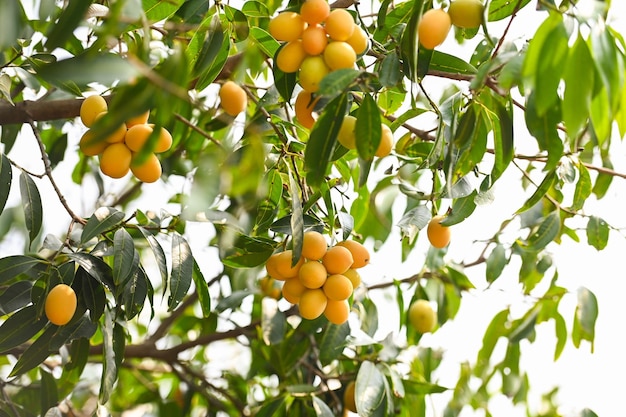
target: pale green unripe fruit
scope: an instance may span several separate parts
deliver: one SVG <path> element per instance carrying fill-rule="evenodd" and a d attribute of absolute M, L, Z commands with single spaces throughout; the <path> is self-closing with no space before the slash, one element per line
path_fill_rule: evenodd
<path fill-rule="evenodd" d="M 484 6 L 481 0 L 456 0 L 451 2 L 448 12 L 450 16 L 453 25 L 462 28 L 476 28 L 480 26 L 483 20 Z"/>
<path fill-rule="evenodd" d="M 429 301 L 423 299 L 419 299 L 410 305 L 408 314 L 409 322 L 416 331 L 420 333 L 425 333 L 432 332 L 435 328 L 437 324 L 437 316 Z"/>

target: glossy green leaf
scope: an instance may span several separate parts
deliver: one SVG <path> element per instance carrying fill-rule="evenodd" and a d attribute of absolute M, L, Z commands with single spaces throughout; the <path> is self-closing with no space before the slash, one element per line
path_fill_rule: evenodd
<path fill-rule="evenodd" d="M 522 246 L 528 250 L 538 251 L 544 248 L 558 236 L 561 226 L 561 220 L 558 211 L 554 211 L 545 217 L 538 227 L 528 238 Z"/>
<path fill-rule="evenodd" d="M 58 47 L 61 47 L 73 34 L 73 32 L 84 18 L 87 11 L 93 0 L 69 0 L 63 9 L 55 25 L 50 25 L 50 29 L 46 37 L 47 39 L 45 44 L 47 49 L 51 51 Z"/>
<path fill-rule="evenodd" d="M 259 410 L 256 415 L 258 417 L 278 417 L 285 416 L 287 412 L 286 403 L 286 397 L 282 395 L 272 400 L 264 403 L 264 404 Z"/>
<path fill-rule="evenodd" d="M 113 390 L 118 373 L 116 354 L 114 346 L 115 343 L 114 338 L 114 321 L 113 312 L 107 309 L 104 315 L 104 324 L 101 328 L 103 344 L 102 345 L 102 371 L 99 396 L 101 403 L 104 403 L 108 402 L 110 395 Z"/>
<path fill-rule="evenodd" d="M 22 255 L 12 255 L 4 258 L 0 258 L 0 284 L 11 280 L 15 278 L 19 275 L 27 272 L 32 268 L 40 264 L 45 264 L 44 260 L 30 256 Z"/>
<path fill-rule="evenodd" d="M 104 311 L 106 300 L 106 295 L 104 285 L 97 279 L 93 279 L 83 267 L 77 269 L 76 274 L 76 278 L 80 285 L 80 288 L 76 295 L 85 303 L 85 307 L 89 310 L 89 314 L 91 319 L 94 323 L 98 322 Z"/>
<path fill-rule="evenodd" d="M 588 170 L 583 163 L 579 161 L 577 165 L 578 173 L 578 179 L 575 190 L 571 209 L 575 211 L 582 209 L 585 202 L 592 192 L 592 184 L 590 175 Z"/>
<path fill-rule="evenodd" d="M 434 50 L 430 62 L 429 71 L 439 71 L 452 74 L 460 74 L 465 75 L 476 74 L 477 70 L 474 66 L 460 58 L 440 51 Z"/>
<path fill-rule="evenodd" d="M 362 73 L 362 71 L 348 68 L 333 71 L 326 75 L 320 82 L 317 94 L 325 97 L 330 100 L 347 91 L 347 90 L 357 79 Z"/>
<path fill-rule="evenodd" d="M 142 4 L 146 17 L 149 21 L 156 22 L 166 19 L 173 15 L 178 9 L 185 0 L 142 0 Z"/>
<path fill-rule="evenodd" d="M 187 51 L 189 61 L 192 66 L 192 75 L 197 77 L 202 75 L 211 66 L 213 62 L 220 53 L 220 50 L 224 43 L 225 33 L 218 16 L 214 15 L 205 19 L 190 41 L 190 46 Z M 194 50 L 198 53 L 193 54 Z"/>
<path fill-rule="evenodd" d="M 217 77 L 224 67 L 228 58 L 231 46 L 230 38 L 227 36 L 223 36 L 221 44 L 216 49 L 213 44 L 217 40 L 211 36 L 208 44 L 205 42 L 198 58 L 196 69 L 200 73 L 195 88 L 199 90 L 203 89 L 215 81 Z"/>
<path fill-rule="evenodd" d="M 347 322 L 340 325 L 329 323 L 325 330 L 319 343 L 320 349 L 320 353 L 319 360 L 324 366 L 329 364 L 340 357 L 344 349 L 346 342 L 346 340 L 350 333 L 350 328 Z"/>
<path fill-rule="evenodd" d="M 624 55 L 618 48 L 615 37 L 609 29 L 604 25 L 595 25 L 591 32 L 590 41 L 591 44 L 590 49 L 594 59 L 592 61 L 596 66 L 601 82 L 605 89 L 611 115 L 619 104 L 619 100 L 621 97 L 621 91 L 624 86 Z"/>
<path fill-rule="evenodd" d="M 5 155 L 0 153 L 0 215 L 3 211 L 5 206 L 8 199 L 9 193 L 11 188 L 12 178 L 12 168 L 8 159 Z M 2 130 L 4 133 L 4 128 Z"/>
<path fill-rule="evenodd" d="M 44 415 L 51 408 L 57 405 L 59 400 L 58 397 L 58 391 L 56 381 L 52 374 L 46 371 L 42 370 L 40 374 L 41 376 L 40 396 L 41 404 L 41 414 Z"/>
<path fill-rule="evenodd" d="M 487 258 L 486 263 L 486 278 L 489 283 L 494 282 L 498 278 L 499 278 L 507 264 L 506 253 L 504 246 L 502 244 L 498 243 L 493 249 Z"/>
<path fill-rule="evenodd" d="M 113 279 L 112 270 L 110 266 L 100 258 L 90 254 L 79 252 L 76 253 L 68 254 L 68 257 L 77 263 L 92 277 L 102 284 L 107 286 L 110 290 L 114 291 L 115 285 Z"/>
<path fill-rule="evenodd" d="M 18 311 L 5 320 L 0 326 L 0 352 L 4 352 L 28 341 L 44 328 L 47 323 L 47 318 L 39 317 L 37 312 L 38 308 L 34 305 L 30 305 Z"/>
<path fill-rule="evenodd" d="M 171 234 L 172 244 L 172 266 L 170 278 L 170 295 L 168 299 L 168 306 L 170 311 L 174 309 L 183 299 L 186 296 L 192 282 L 193 264 L 194 260 L 192 255 L 190 246 L 184 237 L 177 233 Z"/>
<path fill-rule="evenodd" d="M 114 282 L 116 286 L 124 286 L 127 281 L 135 274 L 139 261 L 139 257 L 135 250 L 133 238 L 131 236 L 124 228 L 119 228 L 114 235 L 113 249 L 114 253 L 113 267 L 112 270 Z"/>
<path fill-rule="evenodd" d="M 507 334 L 508 330 L 507 322 L 510 310 L 506 309 L 501 311 L 493 317 L 485 332 L 482 341 L 482 346 L 479 351 L 473 372 L 474 376 L 483 377 L 488 368 L 492 354 L 499 339 Z"/>
<path fill-rule="evenodd" d="M 404 379 L 403 381 L 404 389 L 407 394 L 422 395 L 442 393 L 450 389 L 436 384 L 428 382 L 411 379 Z"/>
<path fill-rule="evenodd" d="M 528 4 L 531 0 L 510 1 L 512 0 L 494 0 L 489 2 L 488 17 L 488 21 L 496 21 L 504 19 L 512 15 L 516 10 L 520 10 Z"/>
<path fill-rule="evenodd" d="M 498 118 L 498 122 L 494 124 L 494 145 L 495 157 L 494 166 L 491 175 L 492 181 L 496 181 L 503 173 L 513 159 L 514 153 L 514 133 L 512 112 L 497 100 L 494 101 Z"/>
<path fill-rule="evenodd" d="M 600 217 L 596 216 L 590 216 L 587 223 L 586 232 L 588 244 L 592 246 L 598 250 L 602 250 L 607 246 L 609 235 L 610 230 L 608 225 L 605 220 Z"/>
<path fill-rule="evenodd" d="M 543 115 L 539 115 L 537 111 L 537 98 L 534 92 L 528 98 L 526 105 L 525 119 L 527 128 L 535 138 L 541 150 L 547 151 L 548 157 L 545 170 L 549 170 L 555 167 L 563 154 L 564 148 L 563 141 L 559 135 L 557 127 L 561 119 L 560 102 L 548 109 Z"/>
<path fill-rule="evenodd" d="M 531 334 L 534 334 L 537 317 L 539 313 L 539 310 L 535 308 L 532 308 L 521 318 L 517 320 L 512 323 L 508 337 L 511 343 L 518 343 L 522 340 L 527 338 L 531 339 Z"/>
<path fill-rule="evenodd" d="M 379 146 L 382 137 L 381 118 L 380 111 L 373 97 L 369 94 L 365 94 L 361 104 L 357 113 L 355 128 L 356 146 L 359 156 L 365 160 L 372 160 Z"/>
<path fill-rule="evenodd" d="M 316 122 L 312 130 L 305 150 L 304 157 L 305 168 L 307 172 L 307 178 L 309 185 L 319 187 L 325 176 L 333 153 L 341 123 L 347 111 L 347 95 L 343 94 L 330 101 Z"/>
<path fill-rule="evenodd" d="M 29 304 L 31 300 L 31 290 L 34 284 L 30 281 L 17 281 L 3 291 L 0 295 L 0 316 L 14 312 Z"/>
<path fill-rule="evenodd" d="M 577 293 L 578 297 L 574 320 L 574 325 L 572 333 L 574 343 L 578 348 L 581 340 L 586 340 L 591 343 L 593 352 L 593 347 L 595 335 L 595 326 L 598 315 L 598 303 L 595 294 L 585 287 L 580 287 Z"/>
<path fill-rule="evenodd" d="M 297 73 L 285 73 L 279 69 L 277 65 L 274 65 L 272 69 L 273 73 L 274 85 L 282 98 L 287 102 L 291 101 L 292 96 L 297 82 Z"/>
<path fill-rule="evenodd" d="M 300 187 L 294 178 L 290 170 L 288 171 L 289 177 L 289 188 L 291 200 L 291 206 L 292 212 L 290 221 L 292 241 L 292 267 L 296 265 L 300 259 L 302 250 L 304 230 L 303 212 L 302 208 Z"/>
<path fill-rule="evenodd" d="M 355 390 L 355 399 L 358 415 L 365 417 L 372 417 L 385 398 L 385 379 L 384 375 L 375 364 L 369 361 L 364 361 L 361 365 L 357 374 Z"/>
<path fill-rule="evenodd" d="M 163 286 L 163 291 L 167 291 L 168 277 L 167 263 L 166 260 L 165 253 L 161 245 L 155 236 L 147 229 L 142 227 L 137 227 L 142 234 L 148 243 L 151 249 L 153 254 L 161 276 L 161 282 Z"/>
<path fill-rule="evenodd" d="M 269 346 L 277 344 L 283 341 L 285 337 L 285 314 L 279 310 L 275 299 L 264 297 L 262 301 L 261 330 L 264 343 Z"/>
<path fill-rule="evenodd" d="M 49 345 L 57 329 L 57 326 L 49 326 L 21 355 L 11 371 L 9 377 L 20 375 L 36 367 L 45 360 L 53 353 L 49 349 Z"/>
<path fill-rule="evenodd" d="M 558 360 L 565 347 L 568 333 L 566 324 L 565 320 L 562 315 L 557 312 L 554 316 L 555 324 L 555 334 L 557 338 L 557 341 L 555 349 L 554 360 Z"/>
<path fill-rule="evenodd" d="M 194 260 L 192 276 L 196 292 L 201 309 L 204 317 L 208 317 L 211 313 L 211 300 L 208 288 L 207 282 L 200 268 L 195 259 Z"/>
<path fill-rule="evenodd" d="M 142 311 L 148 294 L 149 280 L 145 272 L 142 267 L 135 267 L 134 273 L 125 284 L 125 289 L 122 295 L 125 311 L 125 315 L 128 321 L 133 318 Z"/>
<path fill-rule="evenodd" d="M 524 204 L 516 213 L 518 214 L 528 210 L 541 200 L 552 186 L 556 178 L 556 171 L 549 171 L 546 175 L 540 184 L 528 200 Z"/>
<path fill-rule="evenodd" d="M 396 86 L 402 79 L 403 75 L 401 69 L 401 63 L 397 53 L 394 51 L 385 56 L 382 61 L 380 66 L 379 75 L 379 79 L 382 85 L 389 88 Z"/>
<path fill-rule="evenodd" d="M 420 49 L 417 37 L 417 26 L 422 14 L 424 5 L 422 1 L 415 1 L 411 7 L 410 1 L 405 3 L 411 9 L 406 9 L 406 17 L 402 17 L 406 22 L 400 42 L 403 66 L 403 71 L 406 77 L 412 82 L 417 82 L 418 78 L 425 75 L 428 69 L 428 65 L 430 58 L 430 53 L 422 58 L 423 63 L 421 67 L 423 72 L 420 75 L 418 66 L 420 63 L 418 58 Z"/>
<path fill-rule="evenodd" d="M 274 242 L 268 239 L 252 237 L 242 234 L 237 234 L 234 242 L 229 242 L 228 246 L 221 261 L 226 265 L 235 268 L 247 268 L 259 266 L 266 261 L 275 249 Z"/>
<path fill-rule="evenodd" d="M 594 84 L 594 67 L 593 58 L 585 40 L 579 35 L 571 49 L 563 75 L 563 79 L 565 86 L 562 109 L 563 113 L 563 120 L 567 129 L 570 139 L 574 139 L 576 135 L 584 125 L 585 121 L 589 118 L 589 114 Z"/>
<path fill-rule="evenodd" d="M 255 26 L 250 28 L 249 37 L 255 42 L 259 48 L 266 56 L 270 57 L 274 57 L 280 45 L 269 33 L 261 28 Z M 246 4 L 251 3 L 259 3 L 257 2 L 246 2 Z"/>
<path fill-rule="evenodd" d="M 40 194 L 37 186 L 32 178 L 26 172 L 22 172 L 19 178 L 21 199 L 24 212 L 26 227 L 29 234 L 30 243 L 31 245 L 41 230 L 43 218 L 43 208 Z"/>
<path fill-rule="evenodd" d="M 93 238 L 99 235 L 107 232 L 111 230 L 121 223 L 124 218 L 125 214 L 117 209 L 110 207 L 99 207 L 94 213 L 87 221 L 87 222 L 83 229 L 81 236 L 81 243 L 84 244 L 88 242 Z"/>
<path fill-rule="evenodd" d="M 429 208 L 424 205 L 418 205 L 418 206 L 406 212 L 400 220 L 397 225 L 400 229 L 403 236 L 408 238 L 410 242 L 413 242 L 419 231 L 425 228 L 432 217 Z"/>
<path fill-rule="evenodd" d="M 313 403 L 313 410 L 315 411 L 315 415 L 318 417 L 334 417 L 334 415 L 331 409 L 330 408 L 323 400 L 316 396 L 315 395 L 312 399 Z"/>
<path fill-rule="evenodd" d="M 557 23 L 547 36 L 541 47 L 540 58 L 536 64 L 534 86 L 534 92 L 536 96 L 536 104 L 537 112 L 540 116 L 545 114 L 547 110 L 553 107 L 558 98 L 557 91 L 561 82 L 561 76 L 566 65 L 569 50 L 568 43 L 568 35 L 562 20 L 559 25 Z M 561 14 L 555 14 L 557 17 Z"/>
<path fill-rule="evenodd" d="M 476 191 L 473 191 L 472 193 L 464 197 L 455 199 L 451 208 L 451 212 L 441 223 L 446 226 L 451 226 L 457 224 L 461 222 L 471 215 L 474 211 L 476 207 L 475 199 L 476 195 Z"/>
<path fill-rule="evenodd" d="M 223 5 L 224 16 L 228 24 L 227 28 L 230 35 L 233 38 L 234 42 L 240 42 L 244 41 L 248 38 L 249 32 L 249 28 L 248 21 L 246 15 L 239 10 L 227 4 Z"/>

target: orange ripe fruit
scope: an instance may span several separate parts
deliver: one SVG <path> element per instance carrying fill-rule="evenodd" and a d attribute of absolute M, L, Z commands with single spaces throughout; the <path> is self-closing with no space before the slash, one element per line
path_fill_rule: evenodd
<path fill-rule="evenodd" d="M 126 133 L 124 141 L 126 145 L 131 151 L 136 152 L 141 151 L 144 147 L 149 138 L 153 131 L 153 126 L 146 124 L 138 124 L 129 128 Z"/>
<path fill-rule="evenodd" d="M 339 301 L 348 299 L 352 295 L 353 291 L 352 283 L 349 278 L 343 275 L 339 274 L 335 274 L 329 276 L 323 286 L 323 289 L 325 294 L 329 300 Z"/>
<path fill-rule="evenodd" d="M 301 90 L 297 96 L 294 107 L 295 113 L 296 118 L 301 125 L 308 129 L 312 128 L 316 120 L 313 116 L 312 112 L 313 113 L 315 106 L 319 100 L 319 97 L 312 99 L 312 94 L 305 90 Z"/>
<path fill-rule="evenodd" d="M 139 180 L 145 183 L 152 183 L 157 181 L 161 177 L 162 173 L 162 167 L 160 162 L 157 156 L 152 152 L 142 163 L 134 162 L 132 159 L 130 169 L 134 176 Z"/>
<path fill-rule="evenodd" d="M 346 41 L 353 49 L 356 54 L 360 55 L 366 52 L 369 45 L 369 41 L 367 33 L 360 27 L 355 23 L 355 27 L 352 34 Z"/>
<path fill-rule="evenodd" d="M 301 40 L 297 39 L 286 44 L 280 49 L 276 57 L 276 64 L 279 69 L 286 73 L 293 73 L 299 70 L 303 62 L 307 55 Z"/>
<path fill-rule="evenodd" d="M 161 128 L 157 142 L 155 146 L 154 153 L 161 153 L 166 151 L 170 149 L 173 143 L 173 139 L 171 134 L 166 128 Z"/>
<path fill-rule="evenodd" d="M 347 42 L 335 41 L 328 44 L 324 51 L 324 61 L 331 70 L 335 70 L 347 68 L 353 68 L 357 58 L 355 51 Z"/>
<path fill-rule="evenodd" d="M 286 277 L 284 277 L 279 273 L 277 269 L 279 253 L 275 253 L 270 256 L 266 262 L 266 266 L 265 264 L 267 275 L 277 280 L 281 280 L 282 281 L 286 279 Z"/>
<path fill-rule="evenodd" d="M 351 268 L 342 274 L 350 280 L 354 289 L 355 289 L 359 286 L 361 282 L 361 278 L 359 272 L 355 269 Z"/>
<path fill-rule="evenodd" d="M 330 6 L 326 0 L 306 0 L 302 5 L 300 10 L 300 14 L 303 20 L 310 25 L 318 24 L 324 22 L 330 14 Z"/>
<path fill-rule="evenodd" d="M 50 290 L 46 298 L 44 308 L 46 316 L 51 323 L 60 326 L 67 324 L 72 318 L 76 310 L 77 304 L 77 298 L 73 289 L 69 286 L 65 284 L 58 284 Z"/>
<path fill-rule="evenodd" d="M 321 56 L 307 56 L 302 62 L 299 74 L 299 82 L 303 89 L 310 92 L 315 92 L 319 90 L 319 85 L 324 76 L 330 72 L 330 70 Z"/>
<path fill-rule="evenodd" d="M 382 130 L 381 135 L 381 140 L 377 149 L 374 156 L 380 157 L 384 157 L 390 154 L 393 147 L 393 133 L 390 128 L 386 124 L 382 124 L 381 127 Z"/>
<path fill-rule="evenodd" d="M 112 143 L 101 153 L 99 162 L 102 173 L 112 178 L 116 178 L 116 179 L 124 177 L 130 170 L 130 166 L 132 158 L 132 151 L 123 143 Z"/>
<path fill-rule="evenodd" d="M 286 11 L 279 14 L 270 20 L 269 26 L 268 28 L 271 35 L 278 41 L 284 41 L 289 42 L 300 38 L 302 33 L 306 26 L 306 22 L 302 18 L 300 14 L 293 12 Z"/>
<path fill-rule="evenodd" d="M 345 323 L 349 317 L 350 308 L 347 300 L 336 301 L 328 299 L 324 313 L 325 317 L 332 323 L 338 325 Z"/>
<path fill-rule="evenodd" d="M 325 29 L 330 38 L 335 41 L 345 41 L 351 37 L 355 27 L 355 21 L 351 14 L 346 9 L 334 9 L 329 14 L 325 22 Z"/>
<path fill-rule="evenodd" d="M 311 230 L 304 233 L 303 239 L 302 252 L 302 256 L 310 260 L 320 260 L 325 254 L 327 250 L 327 245 L 326 240 L 322 234 L 313 230 Z"/>
<path fill-rule="evenodd" d="M 129 128 L 136 125 L 142 124 L 146 124 L 148 120 L 150 114 L 150 110 L 148 110 L 148 111 L 128 119 L 125 122 L 126 127 Z"/>
<path fill-rule="evenodd" d="M 451 232 L 448 226 L 444 226 L 440 223 L 445 217 L 441 215 L 433 217 L 428 224 L 427 229 L 427 236 L 432 246 L 438 248 L 442 248 L 446 247 L 449 243 L 451 238 Z"/>
<path fill-rule="evenodd" d="M 328 40 L 325 29 L 319 25 L 309 26 L 309 27 L 303 31 L 301 41 L 302 39 L 302 45 L 305 51 L 309 55 L 318 55 L 323 53 L 328 43 Z"/>
<path fill-rule="evenodd" d="M 276 269 L 279 275 L 287 279 L 292 278 L 298 276 L 299 269 L 304 263 L 304 259 L 302 256 L 296 264 L 297 265 L 292 266 L 292 258 L 293 254 L 292 250 L 286 250 L 278 254 L 276 262 Z M 273 278 L 278 279 L 277 276 Z"/>
<path fill-rule="evenodd" d="M 229 80 L 224 83 L 220 89 L 219 94 L 221 106 L 226 113 L 234 117 L 245 110 L 247 105 L 247 95 L 245 91 L 241 86 L 234 82 Z"/>
<path fill-rule="evenodd" d="M 307 288 L 301 283 L 299 279 L 289 279 L 284 282 L 282 289 L 282 294 L 284 298 L 288 301 L 293 304 L 297 304 L 300 300 L 300 298 L 304 292 Z"/>
<path fill-rule="evenodd" d="M 343 397 L 343 401 L 345 409 L 351 412 L 355 413 L 357 412 L 355 398 L 355 380 L 349 382 L 345 389 Z"/>
<path fill-rule="evenodd" d="M 81 105 L 80 110 L 80 117 L 83 124 L 87 127 L 91 127 L 94 122 L 99 114 L 107 111 L 108 107 L 106 100 L 101 96 L 97 95 L 93 95 L 84 99 Z"/>
<path fill-rule="evenodd" d="M 328 275 L 326 269 L 320 262 L 314 261 L 308 261 L 301 266 L 299 270 L 298 277 L 301 283 L 307 288 L 314 289 L 322 287 L 326 281 Z"/>
<path fill-rule="evenodd" d="M 94 142 L 95 135 L 91 130 L 87 130 L 82 136 L 79 142 L 79 148 L 84 155 L 89 156 L 94 156 L 98 155 L 103 152 L 105 148 L 110 144 L 105 141 Z"/>
<path fill-rule="evenodd" d="M 423 47 L 427 49 L 432 49 L 444 42 L 451 28 L 452 23 L 450 17 L 447 12 L 442 9 L 431 9 L 423 14 L 418 24 L 418 40 Z"/>
<path fill-rule="evenodd" d="M 353 262 L 353 258 L 351 252 L 346 248 L 342 246 L 335 246 L 328 249 L 326 253 L 322 259 L 322 262 L 329 274 L 342 274 L 348 270 L 352 266 Z"/>
<path fill-rule="evenodd" d="M 356 241 L 350 240 L 347 240 L 337 243 L 338 246 L 342 246 L 347 248 L 351 253 L 353 257 L 353 263 L 351 267 L 352 269 L 356 269 L 361 268 L 367 265 L 370 260 L 370 256 L 369 252 L 365 246 L 360 243 Z"/>
<path fill-rule="evenodd" d="M 306 319 L 313 320 L 321 316 L 326 308 L 328 300 L 322 289 L 306 289 L 300 297 L 299 304 L 300 316 Z"/>

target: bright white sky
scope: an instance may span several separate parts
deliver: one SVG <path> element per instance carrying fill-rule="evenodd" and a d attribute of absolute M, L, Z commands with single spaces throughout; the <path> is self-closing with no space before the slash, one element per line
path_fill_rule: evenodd
<path fill-rule="evenodd" d="M 575 290 L 582 285 L 592 290 L 598 298 L 600 309 L 596 330 L 595 354 L 590 354 L 589 345 L 584 342 L 580 350 L 573 349 L 570 340 L 560 360 L 554 364 L 551 359 L 554 349 L 554 327 L 550 324 L 539 327 L 536 344 L 525 346 L 524 366 L 530 374 L 532 394 L 536 399 L 556 385 L 561 386 L 559 398 L 565 415 L 589 406 L 600 416 L 615 415 L 616 410 L 623 408 L 621 398 L 623 389 L 613 382 L 626 373 L 626 360 L 623 354 L 622 318 L 626 317 L 626 304 L 622 301 L 626 290 L 626 282 L 623 278 L 623 255 L 626 251 L 626 239 L 619 233 L 612 231 L 608 248 L 600 253 L 583 243 L 575 244 L 566 239 L 562 245 L 550 247 L 558 268 L 560 284 L 572 290 L 572 294 L 563 300 L 561 309 L 570 330 L 576 299 Z M 509 268 L 507 277 L 500 278 L 498 288 L 486 291 L 479 290 L 465 296 L 457 319 L 422 339 L 424 344 L 445 349 L 447 361 L 440 375 L 442 385 L 454 386 L 459 362 L 474 361 L 485 329 L 494 314 L 511 304 L 521 314 L 528 308 L 516 284 L 516 268 Z M 524 196 L 507 194 L 506 182 L 498 184 L 495 202 L 488 206 L 480 206 L 468 221 L 454 227 L 448 258 L 457 261 L 471 261 L 477 257 L 482 245 L 474 242 L 492 237 L 502 220 L 510 216 L 524 202 Z M 398 246 L 390 243 L 374 254 L 372 264 L 362 271 L 366 284 L 409 276 L 420 269 L 429 243 L 420 235 L 417 248 L 407 263 L 401 265 Z M 597 203 L 591 202 L 586 207 L 586 211 L 602 217 L 615 228 L 626 227 L 623 210 L 626 205 L 626 180 L 616 178 L 606 198 Z M 56 168 L 55 176 L 66 193 L 69 204 L 83 214 L 89 214 L 93 208 L 81 206 L 82 201 L 93 201 L 95 185 L 88 179 L 83 187 L 75 186 L 69 179 L 75 157 L 68 151 L 68 164 Z M 181 182 L 160 183 L 144 185 L 144 200 L 138 207 L 157 210 L 167 205 L 164 196 L 180 191 Z M 38 181 L 46 205 L 45 222 L 51 233 L 63 235 L 66 225 L 53 224 L 50 218 L 65 218 L 65 214 L 46 181 Z M 31 155 L 36 146 L 28 129 L 10 155 L 26 168 L 41 172 L 41 161 Z M 510 36 L 522 38 L 531 34 L 538 21 L 531 5 L 512 27 Z M 613 27 L 626 34 L 626 2 L 613 0 L 612 13 Z M 22 240 L 11 237 L 0 244 L 0 253 L 4 256 L 22 252 Z M 612 155 L 623 157 L 614 161 L 616 171 L 626 172 L 626 149 L 623 143 L 617 143 Z M 506 402 L 496 398 L 494 402 L 503 408 L 496 414 L 511 417 L 523 416 L 522 411 L 510 409 Z M 466 271 L 472 281 L 479 287 L 483 286 L 484 268 L 480 266 Z M 397 316 L 392 309 L 382 310 L 386 313 L 384 323 L 390 323 L 389 331 L 397 330 Z M 440 416 L 443 410 L 443 402 L 434 396 L 432 416 Z M 451 38 L 441 47 L 442 51 L 458 53 L 459 48 Z M 19 190 L 15 181 L 9 205 L 19 204 Z M 106 182 L 112 194 L 121 189 L 119 183 Z M 205 239 L 192 236 L 190 243 L 205 244 Z M 382 303 L 389 302 L 379 293 L 371 294 Z M 73 131 L 71 138 L 77 142 L 80 134 Z M 483 414 L 467 412 L 464 417 Z M 194 248 L 196 257 L 202 250 Z"/>

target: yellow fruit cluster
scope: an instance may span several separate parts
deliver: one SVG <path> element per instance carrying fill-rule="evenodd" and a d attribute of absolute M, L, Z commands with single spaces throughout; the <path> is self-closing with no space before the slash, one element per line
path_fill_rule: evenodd
<path fill-rule="evenodd" d="M 96 133 L 91 129 L 87 130 L 80 139 L 79 148 L 86 156 L 99 156 L 99 165 L 102 173 L 112 178 L 123 178 L 130 170 L 139 181 L 150 183 L 157 181 L 161 177 L 162 171 L 161 164 L 156 154 L 169 150 L 172 144 L 172 136 L 167 129 L 161 128 L 157 139 L 152 146 L 151 153 L 145 158 L 139 159 L 137 155 L 148 145 L 148 141 L 154 130 L 154 125 L 148 123 L 149 111 L 130 119 L 116 129 L 103 140 L 96 141 Z M 108 111 L 107 101 L 97 94 L 86 98 L 83 102 L 80 109 L 80 116 L 82 123 L 90 129 L 100 117 L 104 117 Z"/>
<path fill-rule="evenodd" d="M 347 115 L 343 119 L 337 139 L 343 146 L 349 149 L 356 149 L 358 138 L 355 132 L 356 120 L 355 116 Z M 393 134 L 390 128 L 385 124 L 381 124 L 381 139 L 375 154 L 378 157 L 383 157 L 389 155 L 393 147 Z"/>
<path fill-rule="evenodd" d="M 421 45 L 427 49 L 433 49 L 444 42 L 450 30 L 452 25 L 457 27 L 470 29 L 479 27 L 483 21 L 484 6 L 481 0 L 453 0 L 450 5 L 447 12 L 442 9 L 430 9 L 423 14 L 418 24 L 418 39 Z"/>
<path fill-rule="evenodd" d="M 315 231 L 309 231 L 304 234 L 302 255 L 296 265 L 292 265 L 293 252 L 289 250 L 273 254 L 267 261 L 266 266 L 267 275 L 279 281 L 283 281 L 282 294 L 285 299 L 293 304 L 298 304 L 300 313 L 303 318 L 313 320 L 324 314 L 329 321 L 336 324 L 341 324 L 348 320 L 350 307 L 348 301 L 354 290 L 360 283 L 360 275 L 357 270 L 368 264 L 370 257 L 368 250 L 360 243 L 348 240 L 340 242 L 328 248 L 325 237 L 320 233 Z"/>
<path fill-rule="evenodd" d="M 299 82 L 304 91 L 298 96 L 296 104 L 296 116 L 301 124 L 308 128 L 312 127 L 314 121 L 311 114 L 314 106 L 310 95 L 318 91 L 321 80 L 332 71 L 345 68 L 353 68 L 358 56 L 366 52 L 368 48 L 368 38 L 366 32 L 357 25 L 352 15 L 346 9 L 337 9 L 331 10 L 327 0 L 306 0 L 302 5 L 299 13 L 288 11 L 280 13 L 270 21 L 269 28 L 270 34 L 283 45 L 277 54 L 275 63 L 280 70 L 286 73 L 298 72 Z"/>

